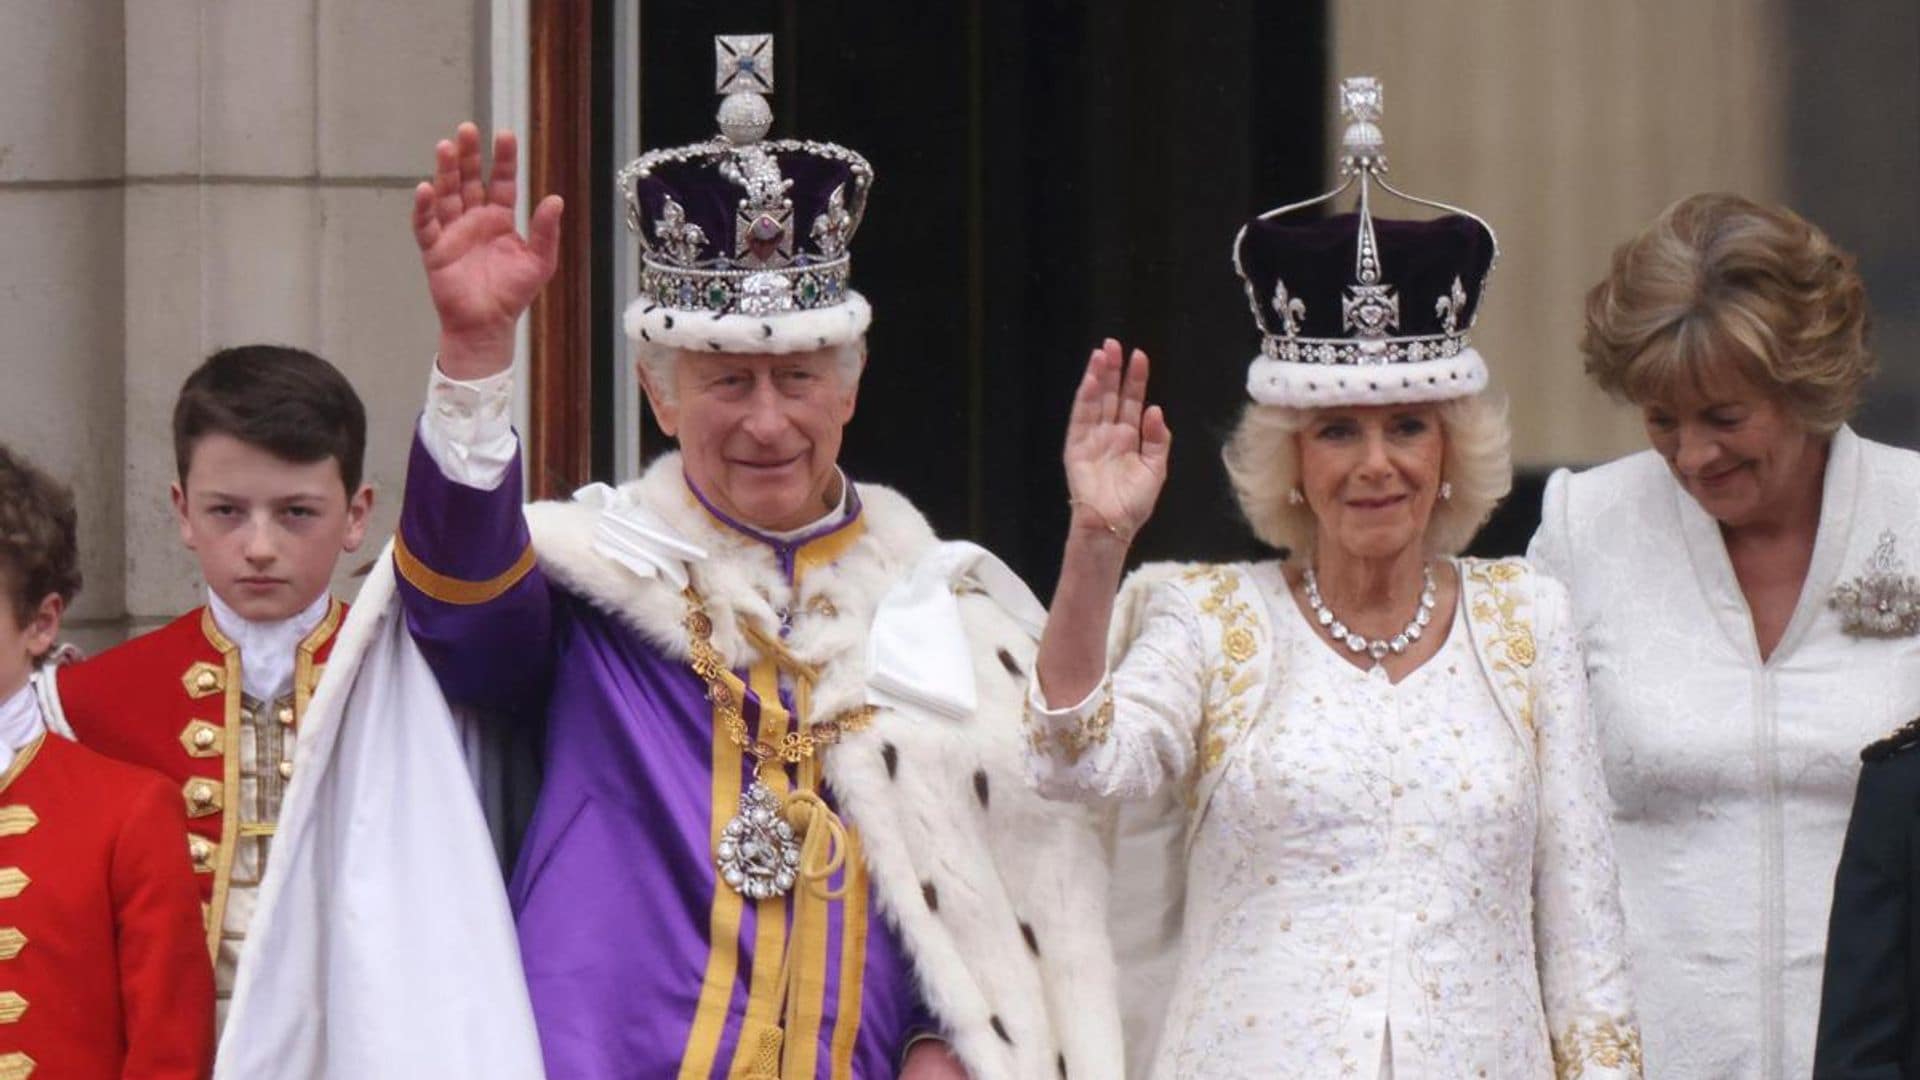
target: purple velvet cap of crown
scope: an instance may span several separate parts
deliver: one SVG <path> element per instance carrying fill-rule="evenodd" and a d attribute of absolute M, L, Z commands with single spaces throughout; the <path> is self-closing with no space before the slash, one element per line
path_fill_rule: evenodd
<path fill-rule="evenodd" d="M 1347 213 L 1319 218 L 1283 216 L 1249 222 L 1237 254 L 1252 295 L 1262 334 L 1271 338 L 1357 340 L 1362 336 L 1345 322 L 1344 303 L 1358 281 L 1359 214 Z M 1379 284 L 1389 287 L 1398 298 L 1398 321 L 1385 340 L 1463 335 L 1479 312 L 1480 300 L 1496 251 L 1494 238 L 1482 223 L 1463 214 L 1448 214 L 1429 220 L 1372 219 L 1379 266 Z M 1275 298 L 1282 286 L 1294 317 L 1290 329 Z M 1441 305 L 1440 300 L 1451 297 L 1456 279 L 1466 299 L 1459 305 Z M 1449 307 L 1454 324 L 1446 324 Z"/>
<path fill-rule="evenodd" d="M 746 190 L 721 172 L 720 163 L 735 149 L 717 140 L 678 159 L 661 160 L 633 181 L 638 232 L 644 252 L 668 262 L 659 231 L 669 199 L 680 207 L 686 222 L 698 227 L 705 236 L 698 255 L 699 265 L 733 269 L 756 268 L 736 254 L 737 218 Z M 838 259 L 864 211 L 871 174 L 864 159 L 835 145 L 776 139 L 758 144 L 777 164 L 782 178 L 791 182 L 785 194 L 792 204 L 791 247 L 794 265 Z M 851 218 L 837 250 L 823 250 L 813 226 L 830 212 L 830 202 L 836 189 L 842 192 L 843 208 Z"/>

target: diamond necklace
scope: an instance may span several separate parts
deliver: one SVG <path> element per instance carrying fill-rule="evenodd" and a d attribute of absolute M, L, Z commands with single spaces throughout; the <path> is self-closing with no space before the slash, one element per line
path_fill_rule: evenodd
<path fill-rule="evenodd" d="M 1316 622 L 1334 641 L 1345 644 L 1352 653 L 1369 655 L 1377 667 L 1389 653 L 1397 655 L 1405 652 L 1412 643 L 1418 641 L 1431 621 L 1437 600 L 1435 578 L 1430 564 L 1423 568 L 1423 587 L 1415 615 L 1404 630 L 1390 639 L 1369 639 L 1347 627 L 1325 604 L 1318 588 L 1315 571 L 1310 567 L 1303 572 L 1307 600 Z"/>

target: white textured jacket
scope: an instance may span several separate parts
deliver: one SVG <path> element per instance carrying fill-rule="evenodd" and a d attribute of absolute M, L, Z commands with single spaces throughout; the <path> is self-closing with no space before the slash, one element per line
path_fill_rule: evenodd
<path fill-rule="evenodd" d="M 1637 1077 L 1639 1057 L 1603 786 L 1564 589 L 1517 562 L 1458 561 L 1463 598 L 1441 652 L 1398 684 L 1352 666 L 1299 611 L 1276 563 L 1201 567 L 1126 591 L 1119 609 L 1128 633 L 1109 683 L 1073 708 L 1048 710 L 1032 697 L 1035 775 L 1044 793 L 1074 800 L 1143 799 L 1166 786 L 1188 795 L 1190 843 L 1159 848 L 1186 891 L 1179 958 L 1171 967 L 1143 968 L 1130 948 L 1137 908 L 1160 909 L 1136 890 L 1155 875 L 1115 870 L 1126 993 L 1159 990 L 1166 1022 L 1154 1051 L 1130 1030 L 1131 1075 L 1170 1080 L 1486 1077 L 1490 1080 Z M 1130 1002 L 1135 1019 L 1159 1011 Z M 1149 970 L 1168 982 L 1139 986 Z"/>
<path fill-rule="evenodd" d="M 1579 474 L 1556 472 L 1547 487 L 1542 525 L 1529 551 L 1536 564 L 1567 583 L 1586 654 L 1594 715 L 1604 751 L 1649 1077 L 1800 1079 L 1810 1074 L 1832 882 L 1863 746 L 1920 714 L 1920 636 L 1869 638 L 1848 634 L 1830 600 L 1836 587 L 1860 575 L 1885 536 L 1911 571 L 1920 570 L 1920 455 L 1870 442 L 1843 427 L 1832 441 L 1816 547 L 1799 603 L 1781 643 L 1761 662 L 1749 613 L 1716 524 L 1682 488 L 1657 454 L 1643 452 Z"/>

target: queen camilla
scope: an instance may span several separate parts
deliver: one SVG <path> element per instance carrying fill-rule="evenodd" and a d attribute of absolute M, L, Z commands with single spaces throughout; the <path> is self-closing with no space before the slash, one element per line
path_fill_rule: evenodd
<path fill-rule="evenodd" d="M 1129 540 L 1152 513 L 1172 441 L 1160 409 L 1146 403 L 1148 357 L 1110 342 L 1093 354 L 1075 400 L 1064 457 L 1074 511 L 1029 701 L 1030 763 L 1043 794 L 1074 801 L 1143 803 L 1170 789 L 1183 834 L 1171 849 L 1185 903 L 1158 1049 L 1133 1061 L 1134 1074 L 1158 1077 L 1638 1077 L 1639 1053 L 1600 759 L 1587 714 L 1586 676 L 1563 589 L 1520 560 L 1482 561 L 1457 556 L 1511 484 L 1504 410 L 1486 396 L 1487 366 L 1467 341 L 1497 249 L 1491 229 L 1474 214 L 1399 194 L 1383 178 L 1378 82 L 1360 78 L 1341 87 L 1348 116 L 1341 185 L 1328 195 L 1261 215 L 1241 231 L 1234 254 L 1264 340 L 1247 379 L 1252 399 L 1223 454 L 1247 523 L 1282 557 L 1259 563 L 1145 567 L 1115 596 Z M 1372 203 L 1390 193 L 1440 213 L 1423 221 L 1375 217 Z M 1357 213 L 1316 214 L 1345 191 L 1357 191 Z"/>

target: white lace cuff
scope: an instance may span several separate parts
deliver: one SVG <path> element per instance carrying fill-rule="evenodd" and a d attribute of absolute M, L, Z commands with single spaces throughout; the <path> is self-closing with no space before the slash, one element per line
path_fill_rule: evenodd
<path fill-rule="evenodd" d="M 511 422 L 512 375 L 510 371 L 471 381 L 452 379 L 440 371 L 436 362 L 430 376 L 426 406 L 420 425 L 421 443 L 446 478 L 474 489 L 491 491 L 499 487 L 519 447 Z"/>

